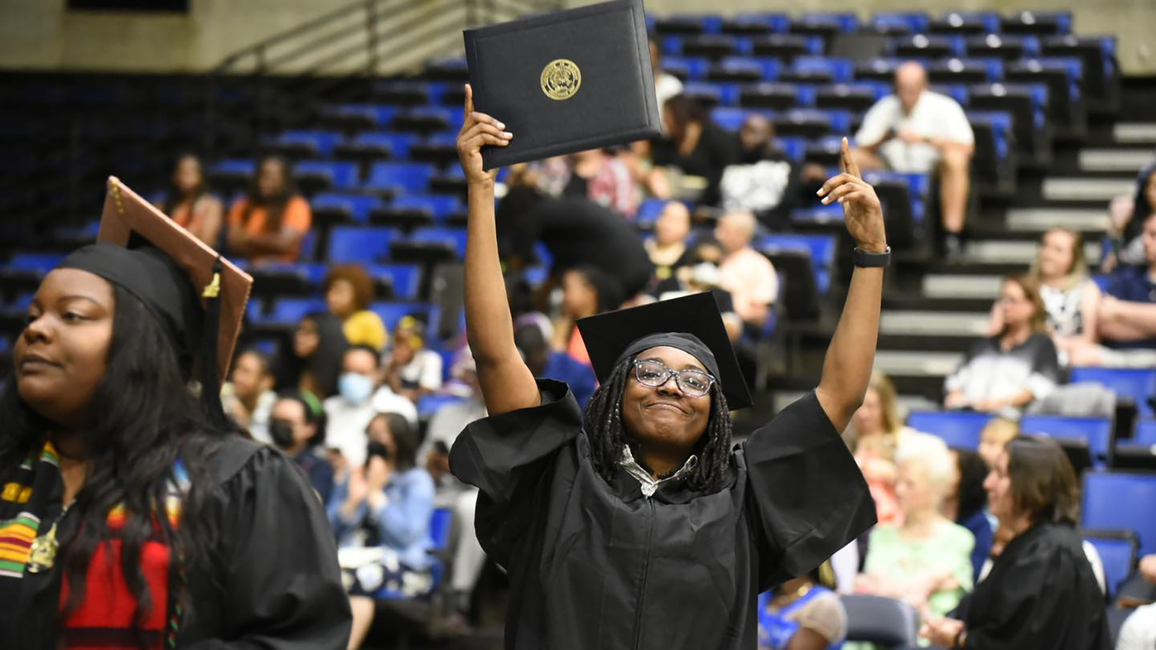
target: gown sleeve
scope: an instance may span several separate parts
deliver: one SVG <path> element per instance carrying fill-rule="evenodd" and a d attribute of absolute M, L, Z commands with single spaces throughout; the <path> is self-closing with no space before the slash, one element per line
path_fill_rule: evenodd
<path fill-rule="evenodd" d="M 527 530 L 544 495 L 537 488 L 547 476 L 559 451 L 571 444 L 582 431 L 582 414 L 566 384 L 551 380 L 539 379 L 538 384 L 542 399 L 540 405 L 478 420 L 467 425 L 450 450 L 450 469 L 457 478 L 479 489 L 475 526 L 479 541 L 488 554 L 504 566 L 519 532 Z"/>
<path fill-rule="evenodd" d="M 759 557 L 759 590 L 765 591 L 786 580 L 803 575 L 817 566 L 876 523 L 876 510 L 867 485 L 853 457 L 812 392 L 785 409 L 770 423 L 753 433 L 741 446 L 748 473 L 745 509 Z"/>
<path fill-rule="evenodd" d="M 181 647 L 187 650 L 345 650 L 350 632 L 351 616 L 347 597 L 342 586 L 333 536 L 322 505 L 303 472 L 292 461 L 269 447 L 256 451 L 251 459 L 230 479 L 219 485 L 216 496 L 221 502 L 219 561 L 221 621 L 203 639 Z"/>

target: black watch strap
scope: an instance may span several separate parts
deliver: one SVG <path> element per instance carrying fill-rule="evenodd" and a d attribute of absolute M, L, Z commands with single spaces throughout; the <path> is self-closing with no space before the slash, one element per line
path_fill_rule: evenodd
<path fill-rule="evenodd" d="M 872 253 L 864 251 L 857 247 L 853 250 L 853 262 L 856 267 L 879 268 L 885 268 L 890 266 L 892 256 L 890 245 L 883 253 Z"/>

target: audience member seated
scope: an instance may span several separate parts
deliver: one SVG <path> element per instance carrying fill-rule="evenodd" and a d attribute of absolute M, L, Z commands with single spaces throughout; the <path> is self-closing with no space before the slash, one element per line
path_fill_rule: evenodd
<path fill-rule="evenodd" d="M 1142 557 L 1139 562 L 1137 571 L 1120 589 L 1119 599 L 1122 606 L 1137 606 L 1156 602 L 1156 554 L 1151 554 Z"/>
<path fill-rule="evenodd" d="M 238 425 L 247 430 L 255 440 L 265 443 L 272 442 L 268 429 L 270 413 L 277 398 L 274 391 L 275 379 L 272 372 L 270 359 L 263 353 L 255 349 L 244 350 L 237 358 L 230 373 L 230 382 L 222 386 L 222 403 L 228 413 Z"/>
<path fill-rule="evenodd" d="M 1120 629 L 1115 650 L 1150 650 L 1156 647 L 1156 604 L 1150 604 L 1136 608 L 1127 618 Z"/>
<path fill-rule="evenodd" d="M 658 107 L 661 111 L 668 100 L 681 94 L 683 90 L 683 85 L 680 79 L 662 68 L 661 52 L 659 47 L 653 40 L 648 43 L 653 72 Z"/>
<path fill-rule="evenodd" d="M 559 157 L 512 166 L 508 184 L 532 186 L 549 196 L 587 199 L 620 215 L 630 218 L 636 215 L 641 199 L 641 189 L 635 180 L 628 165 L 615 154 L 603 149 L 595 149 Z"/>
<path fill-rule="evenodd" d="M 1039 247 L 1037 258 L 1028 275 L 1038 286 L 1046 314 L 1045 321 L 1058 351 L 1062 365 L 1067 365 L 1071 355 L 1081 356 L 1082 349 L 1096 345 L 1096 321 L 1101 293 L 1097 285 L 1089 278 L 1082 235 L 1070 229 L 1054 228 L 1044 234 Z M 993 307 L 989 333 L 994 336 L 1003 330 L 1002 311 L 998 302 Z"/>
<path fill-rule="evenodd" d="M 971 556 L 975 540 L 968 530 L 943 516 L 941 509 L 955 476 L 954 462 L 946 445 L 940 440 L 931 436 L 913 436 L 903 442 L 896 452 L 898 472 L 896 494 L 905 519 L 901 526 L 879 525 L 872 531 L 864 571 L 857 584 L 857 591 L 901 599 L 918 609 L 923 616 L 942 616 L 956 607 L 964 593 L 972 588 L 973 580 Z"/>
<path fill-rule="evenodd" d="M 878 523 L 889 525 L 902 525 L 903 513 L 898 503 L 895 491 L 897 468 L 895 462 L 896 452 L 900 444 L 917 432 L 904 425 L 899 413 L 896 389 L 890 379 L 880 372 L 874 372 L 871 378 L 861 406 L 856 412 L 846 433 L 852 452 L 864 475 L 876 504 Z"/>
<path fill-rule="evenodd" d="M 1100 300 L 1097 318 L 1097 332 L 1107 347 L 1093 348 L 1088 355 L 1075 355 L 1073 362 L 1082 365 L 1102 365 L 1112 367 L 1149 367 L 1156 364 L 1156 211 L 1143 222 L 1142 239 L 1146 265 L 1142 267 L 1130 266 L 1119 268 L 1109 277 L 1105 295 Z"/>
<path fill-rule="evenodd" d="M 679 297 L 694 293 L 709 291 L 714 295 L 729 338 L 733 344 L 737 344 L 743 333 L 743 322 L 736 312 L 731 294 L 720 287 L 720 273 L 717 263 L 701 259 L 699 253 L 704 248 L 700 246 L 688 254 L 689 265 L 680 267 L 673 277 L 659 282 L 654 292 L 660 301 Z M 743 367 L 744 377 L 754 377 L 754 370 L 748 375 L 747 368 Z M 736 354 L 741 354 L 741 346 L 736 348 Z M 744 361 L 740 358 L 740 365 Z"/>
<path fill-rule="evenodd" d="M 311 211 L 308 202 L 296 192 L 285 161 L 279 157 L 269 156 L 262 159 L 248 195 L 237 200 L 231 208 L 229 216 L 228 246 L 233 255 L 246 258 L 253 262 L 272 261 L 295 262 L 299 258 L 301 245 L 311 226 Z"/>
<path fill-rule="evenodd" d="M 273 444 L 296 462 L 306 474 L 323 503 L 328 503 L 332 493 L 334 481 L 334 471 L 328 460 L 320 454 L 326 435 L 324 416 L 321 403 L 311 394 L 298 391 L 290 391 L 281 394 L 274 405 L 271 414 L 269 431 Z"/>
<path fill-rule="evenodd" d="M 338 383 L 343 356 L 348 346 L 340 321 L 327 312 L 314 312 L 304 317 L 299 323 L 293 334 L 289 345 L 282 345 L 276 367 L 276 390 L 283 391 L 294 389 L 309 392 L 323 400 L 337 393 Z"/>
<path fill-rule="evenodd" d="M 438 353 L 425 347 L 425 339 L 423 332 L 427 323 L 415 316 L 411 315 L 401 318 L 394 334 L 393 345 L 386 368 L 385 383 L 392 391 L 416 404 L 421 397 L 440 390 L 443 383 L 443 359 Z"/>
<path fill-rule="evenodd" d="M 869 109 L 855 138 L 857 146 L 853 153 L 862 170 L 885 168 L 904 173 L 939 173 L 942 224 L 946 235 L 945 246 L 949 255 L 956 256 L 962 251 L 961 237 L 964 227 L 969 186 L 969 164 L 974 151 L 974 133 L 962 108 L 953 98 L 929 90 L 926 70 L 918 62 L 906 62 L 896 70 L 894 94 L 884 97 Z"/>
<path fill-rule="evenodd" d="M 691 216 L 689 208 L 684 203 L 677 201 L 667 201 L 654 224 L 654 237 L 645 240 L 644 244 L 651 261 L 654 265 L 656 280 L 661 281 L 671 278 L 677 270 L 688 263 L 692 254 L 688 244 L 691 232 Z"/>
<path fill-rule="evenodd" d="M 1034 282 L 1027 275 L 1017 275 L 1004 278 L 998 305 L 1004 327 L 998 335 L 978 341 L 967 354 L 961 365 L 945 382 L 946 392 L 945 407 L 951 409 L 972 409 L 977 411 L 1017 413 L 1034 400 L 1045 398 L 1062 379 L 1055 345 L 1045 328 L 1046 311 Z"/>
<path fill-rule="evenodd" d="M 368 346 L 352 346 L 344 353 L 339 384 L 339 394 L 324 401 L 324 409 L 327 417 L 329 446 L 340 452 L 346 466 L 358 466 L 363 462 L 366 446 L 365 429 L 375 416 L 382 413 L 397 413 L 416 426 L 417 419 L 417 409 L 411 401 L 392 392 L 388 386 L 380 386 L 380 358 L 377 352 Z"/>
<path fill-rule="evenodd" d="M 515 343 L 527 366 L 535 378 L 549 378 L 567 383 L 580 408 L 584 409 L 587 402 L 597 388 L 597 381 L 590 365 L 576 360 L 567 353 L 553 349 L 550 343 L 553 329 L 552 325 L 546 317 L 539 313 L 522 314 L 515 322 Z"/>
<path fill-rule="evenodd" d="M 435 489 L 433 481 L 425 469 L 416 466 L 417 435 L 403 418 L 394 414 L 382 414 L 375 417 L 363 434 L 370 441 L 362 455 L 366 460 L 349 471 L 336 486 L 328 510 L 339 548 L 339 560 L 349 587 L 353 624 L 348 647 L 352 649 L 360 646 L 372 623 L 374 611 L 374 599 L 387 593 L 398 593 L 411 597 L 427 593 L 432 584 L 429 574 L 430 525 L 434 509 Z"/>
<path fill-rule="evenodd" d="M 178 158 L 171 180 L 171 187 L 160 209 L 175 222 L 206 244 L 215 249 L 219 248 L 219 239 L 224 223 L 224 209 L 220 199 L 209 192 L 202 162 L 198 157 L 192 154 L 184 154 Z"/>
<path fill-rule="evenodd" d="M 746 118 L 739 134 L 740 149 L 739 160 L 724 169 L 720 187 L 722 208 L 729 211 L 746 210 L 755 213 L 761 222 L 775 230 L 790 228 L 790 210 L 817 201 L 816 192 L 829 175 L 823 167 L 814 163 L 807 163 L 797 167 L 790 162 L 774 144 L 775 131 L 773 123 L 764 115 L 752 114 Z"/>
<path fill-rule="evenodd" d="M 724 168 L 739 161 L 736 138 L 713 123 L 704 107 L 693 99 L 684 95 L 678 95 L 667 100 L 663 108 L 663 119 L 666 138 L 653 143 L 653 164 L 658 167 L 674 167 L 681 171 L 684 176 L 680 182 L 672 183 L 677 198 L 693 198 L 687 194 L 698 193 L 697 202 L 706 205 L 718 205 L 720 200 L 719 186 Z M 688 176 L 704 180 L 691 182 Z"/>
<path fill-rule="evenodd" d="M 1145 222 L 1156 210 L 1156 160 L 1140 170 L 1135 195 L 1120 197 L 1111 203 L 1109 210 L 1110 223 L 1108 233 L 1113 239 L 1113 251 L 1104 258 L 1103 266 L 1105 271 L 1111 271 L 1118 267 L 1131 265 L 1146 266 L 1147 260 L 1141 235 Z"/>
<path fill-rule="evenodd" d="M 1104 597 L 1085 553 L 1078 530 L 1079 489 L 1075 474 L 1063 450 L 1053 440 L 1022 436 L 1010 442 L 984 483 L 992 513 L 998 518 L 1000 530 L 1009 532 L 1012 538 L 995 561 L 990 573 L 963 602 L 952 618 L 926 619 L 920 634 L 933 644 L 946 648 L 1038 650 L 1053 650 L 1057 648 L 1106 649 L 1110 647 Z"/>
<path fill-rule="evenodd" d="M 847 614 L 841 600 L 835 592 L 835 577 L 830 563 L 826 562 L 805 576 L 787 581 L 759 599 L 758 650 L 823 650 L 840 648 L 847 632 Z"/>
<path fill-rule="evenodd" d="M 325 296 L 330 313 L 342 321 L 344 334 L 350 345 L 365 345 L 379 351 L 384 348 L 388 337 L 385 327 L 380 317 L 368 308 L 374 298 L 374 288 L 373 281 L 362 266 L 355 264 L 346 264 L 333 267 L 326 276 L 324 283 Z"/>
<path fill-rule="evenodd" d="M 735 310 L 745 325 L 747 333 L 756 339 L 760 338 L 770 316 L 772 306 L 777 300 L 779 287 L 777 274 L 770 260 L 750 245 L 757 229 L 757 222 L 753 214 L 748 211 L 727 212 L 719 219 L 714 234 L 722 250 L 723 257 L 719 266 L 719 286 L 731 294 Z"/>
<path fill-rule="evenodd" d="M 973 535 L 974 545 L 971 555 L 971 560 L 973 571 L 973 584 L 978 583 L 981 572 L 992 548 L 995 522 L 987 511 L 987 495 L 983 485 L 989 468 L 980 455 L 974 451 L 953 449 L 952 453 L 956 462 L 956 473 L 953 480 L 953 485 L 944 503 L 943 514 L 949 519 L 964 527 Z"/>
<path fill-rule="evenodd" d="M 620 308 L 626 298 L 617 279 L 594 266 L 587 265 L 568 269 L 562 277 L 562 299 L 561 310 L 555 322 L 552 342 L 554 349 L 565 353 L 579 363 L 589 366 L 590 360 L 576 322 L 580 319 Z"/>
<path fill-rule="evenodd" d="M 990 420 L 982 429 L 980 441 L 977 451 L 988 470 L 994 468 L 1000 454 L 1010 441 L 1020 435 L 1021 431 L 1017 420 L 1003 417 L 997 417 Z"/>

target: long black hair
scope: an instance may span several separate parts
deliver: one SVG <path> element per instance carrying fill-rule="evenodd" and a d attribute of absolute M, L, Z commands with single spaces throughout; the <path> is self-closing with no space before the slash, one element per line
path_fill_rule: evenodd
<path fill-rule="evenodd" d="M 159 601 L 150 591 L 142 568 L 142 548 L 147 541 L 161 541 L 170 547 L 172 562 L 181 562 L 188 572 L 208 569 L 219 533 L 210 514 L 209 496 L 212 490 L 208 459 L 230 432 L 214 429 L 188 386 L 192 368 L 179 362 L 174 345 L 142 302 L 114 285 L 116 305 L 106 372 L 93 397 L 88 426 L 81 434 L 91 469 L 71 508 L 78 519 L 61 541 L 61 566 L 70 591 L 63 621 L 85 602 L 87 570 L 97 547 L 113 538 L 107 521 L 110 510 L 123 503 L 126 521 L 116 537 L 121 540 L 121 569 L 126 585 L 138 603 L 132 621 L 141 648 L 149 647 L 140 628 Z M 11 467 L 44 444 L 51 424 L 31 409 L 18 395 L 15 381 L 10 381 L 0 396 L 0 422 L 4 422 L 4 435 L 0 437 L 0 467 Z M 164 512 L 170 485 L 176 481 L 178 459 L 186 470 L 189 486 L 181 501 L 182 510 L 179 527 L 174 527 Z"/>
<path fill-rule="evenodd" d="M 269 233 L 275 233 L 280 231 L 285 210 L 290 200 L 297 196 L 297 191 L 293 178 L 292 171 L 287 160 L 274 154 L 261 157 L 251 181 L 241 219 L 242 225 L 247 225 L 255 209 L 262 207 L 267 210 L 266 217 L 263 226 L 263 231 Z M 259 179 L 261 170 L 270 162 L 279 164 L 282 170 L 283 180 L 281 190 L 276 196 L 266 197 L 261 195 Z"/>
<path fill-rule="evenodd" d="M 191 207 L 195 206 L 197 201 L 209 192 L 207 173 L 203 162 L 200 157 L 193 153 L 188 152 L 178 155 L 173 166 L 174 177 L 179 169 L 182 162 L 188 159 L 194 160 L 200 170 L 201 178 L 200 184 L 193 191 L 191 197 L 184 196 L 174 180 L 170 180 L 169 190 L 162 207 L 164 213 L 171 216 L 177 207 L 188 201 Z"/>
<path fill-rule="evenodd" d="M 584 415 L 583 427 L 590 442 L 592 462 L 598 474 L 608 481 L 612 480 L 617 465 L 623 454 L 624 448 L 633 442 L 625 428 L 621 414 L 622 397 L 633 367 L 633 358 L 628 358 L 618 365 L 604 383 L 600 385 L 588 402 Z M 710 389 L 711 411 L 706 430 L 694 449 L 699 460 L 687 480 L 688 486 L 697 491 L 717 491 L 725 485 L 729 474 L 732 429 L 728 405 L 717 380 Z"/>
<path fill-rule="evenodd" d="M 987 493 L 983 486 L 988 470 L 984 461 L 975 451 L 964 449 L 956 449 L 958 470 L 960 478 L 957 492 L 958 496 L 958 504 L 956 521 L 960 523 L 970 518 L 987 505 Z"/>

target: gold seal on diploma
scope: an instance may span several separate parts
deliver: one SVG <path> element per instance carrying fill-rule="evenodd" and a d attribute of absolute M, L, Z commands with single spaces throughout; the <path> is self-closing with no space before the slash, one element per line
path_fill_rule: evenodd
<path fill-rule="evenodd" d="M 543 70 L 541 76 L 541 86 L 543 93 L 551 99 L 560 101 L 569 99 L 577 93 L 581 85 L 582 78 L 580 69 L 573 61 L 566 59 L 556 59 L 548 64 Z"/>

